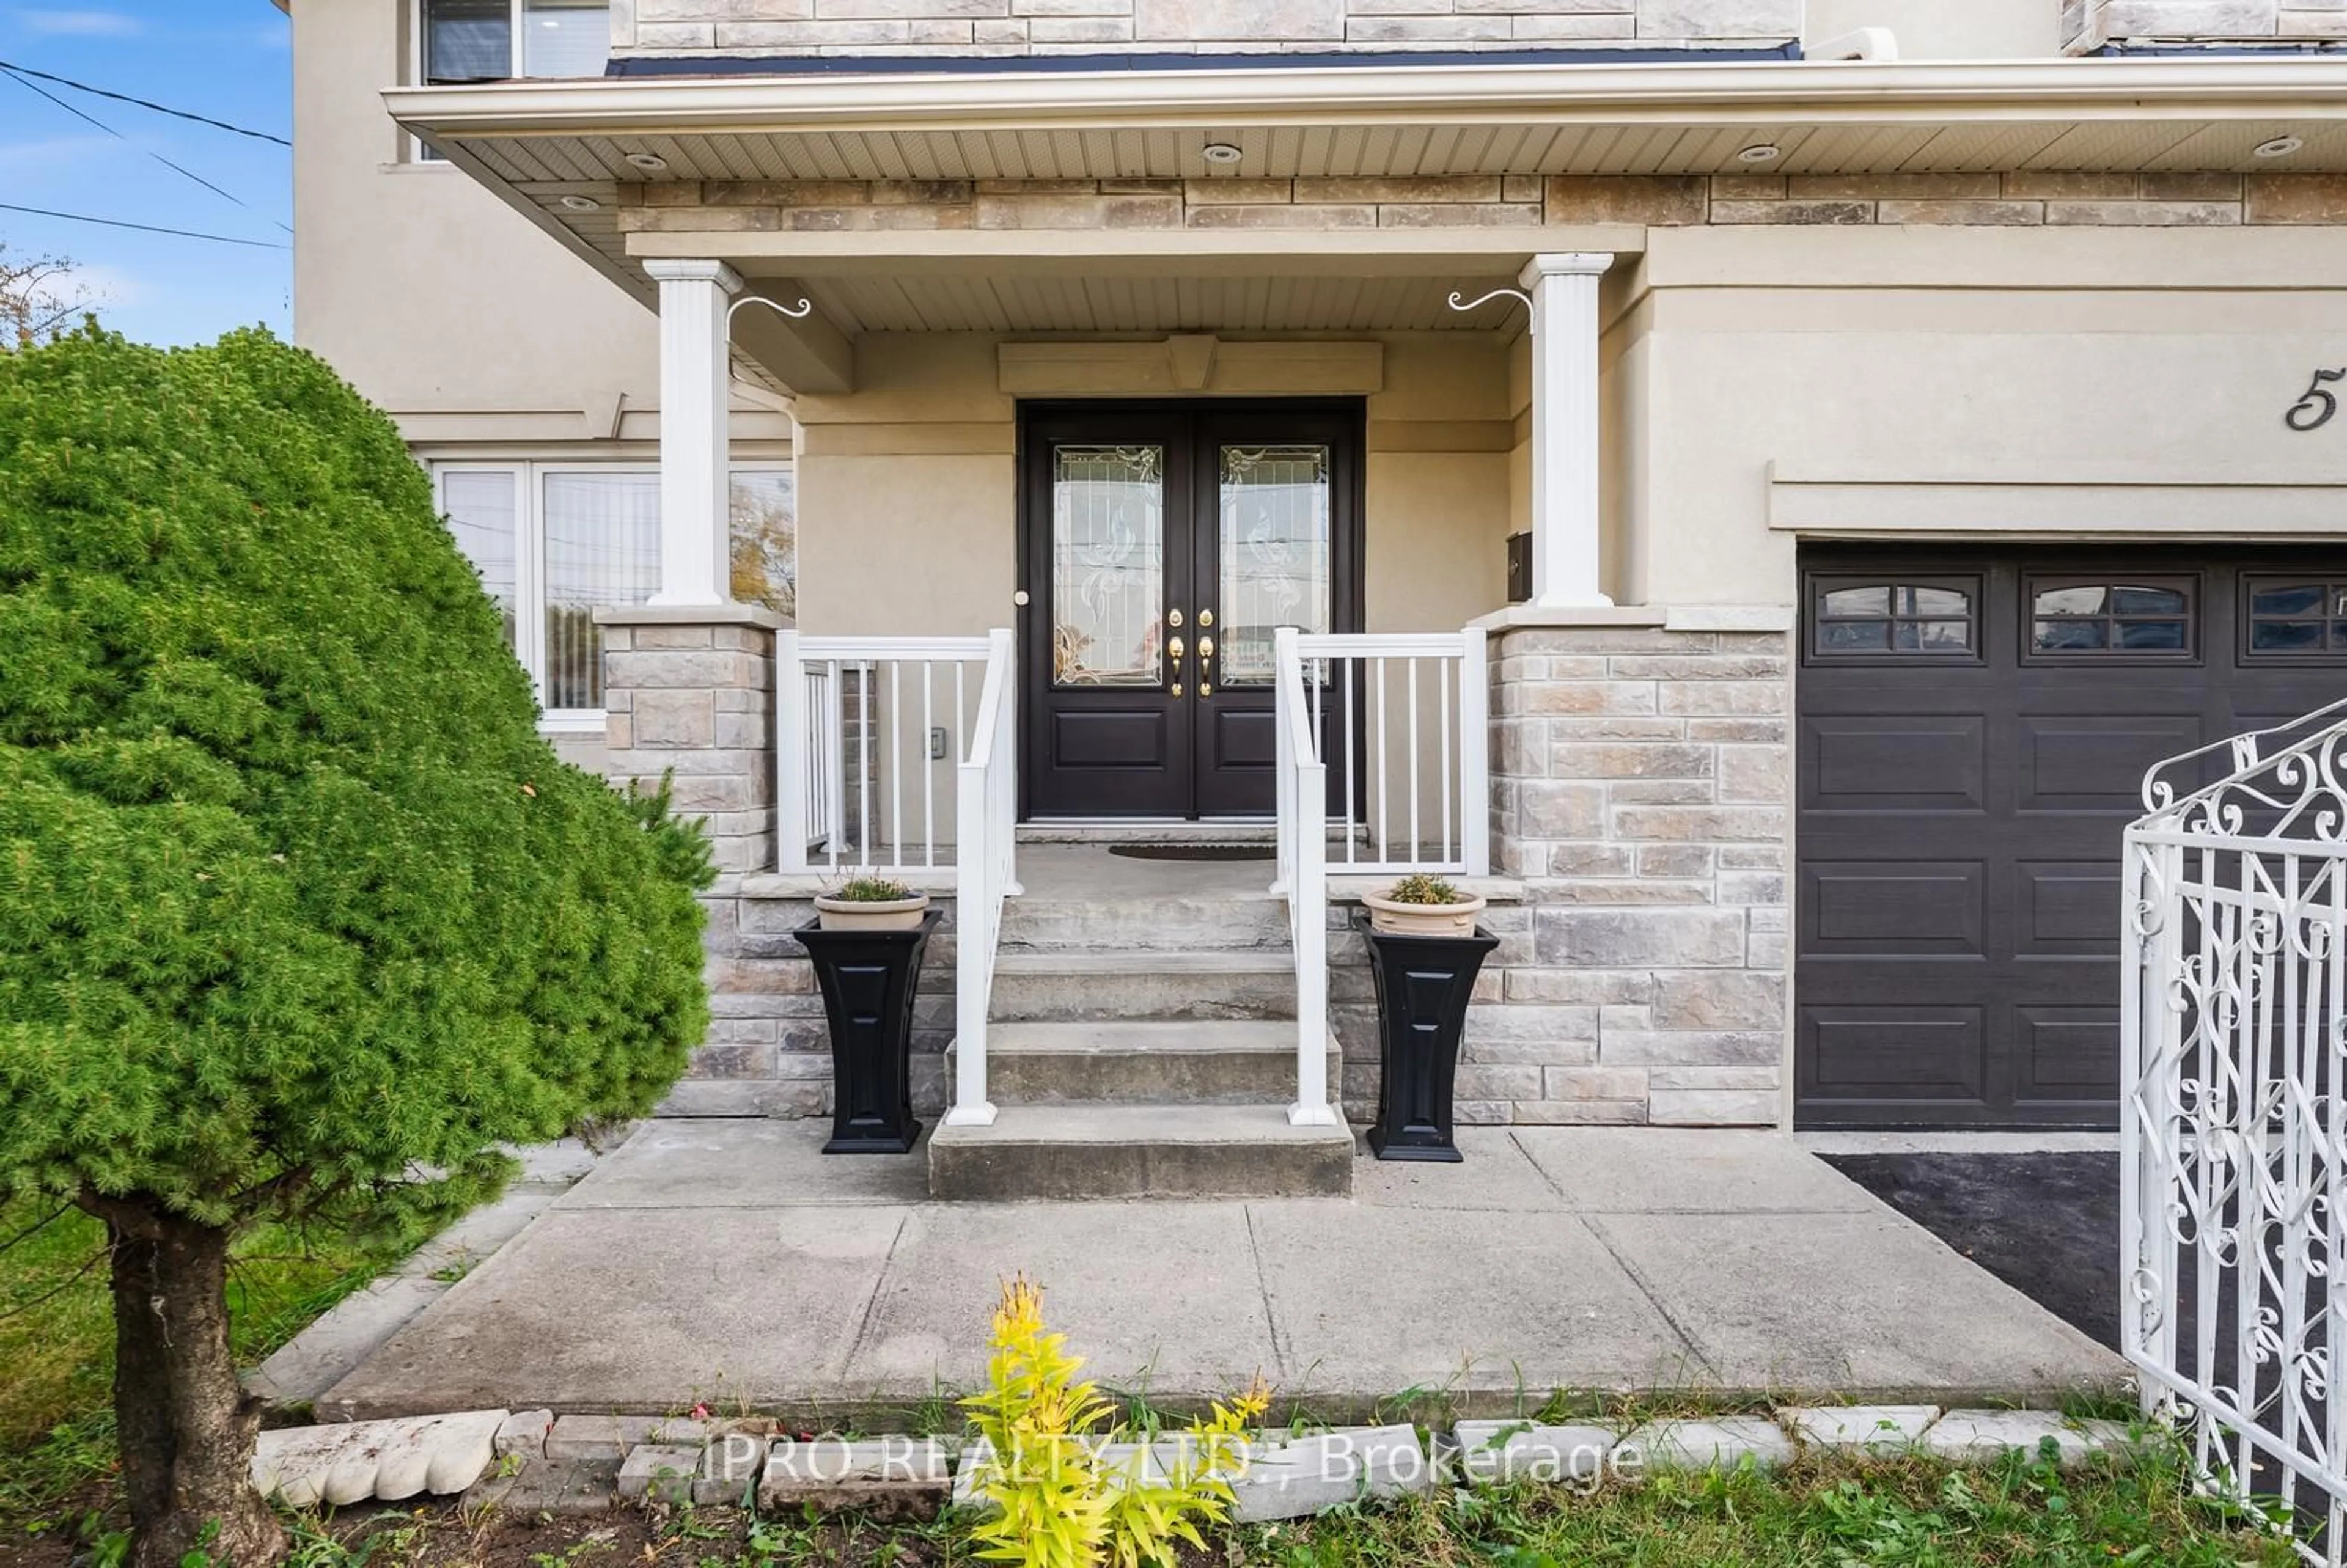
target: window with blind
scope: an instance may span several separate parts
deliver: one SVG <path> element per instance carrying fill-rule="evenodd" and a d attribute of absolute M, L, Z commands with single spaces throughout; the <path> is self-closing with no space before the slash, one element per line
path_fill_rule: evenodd
<path fill-rule="evenodd" d="M 421 0 L 422 79 L 428 85 L 456 85 L 518 77 L 575 77 L 604 75 L 609 56 L 610 0 Z"/>
<path fill-rule="evenodd" d="M 645 602 L 659 588 L 659 472 L 646 466 L 514 463 L 444 463 L 434 466 L 440 509 L 490 598 L 498 605 L 515 653 L 530 675 L 549 723 L 599 724 L 602 698 L 602 640 L 596 610 Z M 733 474 L 733 591 L 737 600 L 795 614 L 795 525 L 794 477 L 786 467 L 741 467 Z"/>
<path fill-rule="evenodd" d="M 610 56 L 610 0 L 418 0 L 415 75 L 427 86 L 462 85 L 521 77 L 544 78 L 589 77 L 604 76 Z M 419 146 L 418 157 L 437 162 L 437 154 Z"/>

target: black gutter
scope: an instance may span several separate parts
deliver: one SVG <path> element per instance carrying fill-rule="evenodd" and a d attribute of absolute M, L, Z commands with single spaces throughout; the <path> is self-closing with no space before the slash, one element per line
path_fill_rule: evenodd
<path fill-rule="evenodd" d="M 1496 51 L 1272 51 L 1218 55 L 1159 53 L 969 56 L 703 56 L 620 58 L 608 64 L 607 77 L 619 77 L 937 74 L 986 75 L 1103 72 L 1169 72 L 1206 70 L 1398 67 L 1610 65 L 1797 60 L 1803 58 L 1799 42 L 1791 41 L 1774 47 L 1599 48 Z"/>

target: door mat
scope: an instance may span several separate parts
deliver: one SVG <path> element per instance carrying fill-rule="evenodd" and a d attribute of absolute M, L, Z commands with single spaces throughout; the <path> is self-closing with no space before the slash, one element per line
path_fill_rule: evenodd
<path fill-rule="evenodd" d="M 1269 844 L 1191 845 L 1128 844 L 1110 845 L 1111 855 L 1136 859 L 1183 862 L 1269 862 L 1276 858 L 1276 846 Z"/>

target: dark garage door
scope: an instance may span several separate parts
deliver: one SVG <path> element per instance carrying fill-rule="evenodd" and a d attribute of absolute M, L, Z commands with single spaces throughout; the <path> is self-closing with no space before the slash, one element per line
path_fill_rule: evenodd
<path fill-rule="evenodd" d="M 2031 553 L 1917 547 L 1818 547 L 1803 549 L 1803 653 L 1798 683 L 1797 1118 L 1803 1126 L 2116 1126 L 2117 1098 L 2117 866 L 2121 827 L 2138 813 L 2141 774 L 2157 760 L 2347 697 L 2347 552 L 2223 550 L 2210 546 Z"/>

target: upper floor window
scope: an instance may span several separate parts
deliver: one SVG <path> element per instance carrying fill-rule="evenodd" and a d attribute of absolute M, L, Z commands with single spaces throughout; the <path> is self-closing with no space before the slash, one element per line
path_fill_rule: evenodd
<path fill-rule="evenodd" d="M 573 77 L 602 75 L 609 56 L 610 0 L 422 0 L 424 80 L 430 85 L 449 85 L 519 77 Z"/>

